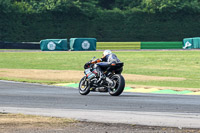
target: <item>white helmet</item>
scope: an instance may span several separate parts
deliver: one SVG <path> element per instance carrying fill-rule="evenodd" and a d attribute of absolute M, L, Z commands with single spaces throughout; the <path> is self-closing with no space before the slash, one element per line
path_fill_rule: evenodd
<path fill-rule="evenodd" d="M 112 53 L 110 50 L 106 50 L 103 52 L 103 56 L 104 56 L 108 55 Z"/>

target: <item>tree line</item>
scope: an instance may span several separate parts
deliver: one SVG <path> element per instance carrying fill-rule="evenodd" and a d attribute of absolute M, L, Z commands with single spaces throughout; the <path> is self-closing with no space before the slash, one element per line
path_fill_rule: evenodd
<path fill-rule="evenodd" d="M 115 10 L 119 12 L 133 12 L 154 13 L 175 13 L 182 12 L 191 14 L 194 13 L 200 13 L 200 0 L 0 0 L 0 12 L 3 13 L 8 13 L 12 12 L 19 13 L 42 13 L 51 11 L 53 12 L 74 13 L 91 15 L 107 10 Z"/>
<path fill-rule="evenodd" d="M 0 41 L 11 41 L 15 42 L 26 41 L 38 41 L 49 38 L 63 38 L 86 37 L 92 37 L 97 38 L 98 41 L 181 41 L 183 38 L 199 36 L 200 18 L 200 0 L 0 0 Z"/>

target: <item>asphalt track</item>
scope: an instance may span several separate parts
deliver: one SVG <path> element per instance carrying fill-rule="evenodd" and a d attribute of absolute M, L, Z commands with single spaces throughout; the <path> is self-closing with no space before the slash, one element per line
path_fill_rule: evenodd
<path fill-rule="evenodd" d="M 78 120 L 111 123 L 122 123 L 143 125 L 156 126 L 178 127 L 181 128 L 187 127 L 192 128 L 200 128 L 200 96 L 188 95 L 175 95 L 163 94 L 141 93 L 124 93 L 120 96 L 116 97 L 110 95 L 106 93 L 91 93 L 86 96 L 81 96 L 76 88 L 64 87 L 52 86 L 36 84 L 24 83 L 0 80 L 0 112 L 20 113 L 41 115 L 61 117 L 73 118 Z"/>

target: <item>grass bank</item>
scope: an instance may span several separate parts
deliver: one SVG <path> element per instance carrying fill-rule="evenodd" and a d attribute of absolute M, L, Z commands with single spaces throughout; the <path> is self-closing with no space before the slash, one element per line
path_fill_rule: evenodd
<path fill-rule="evenodd" d="M 115 52 L 121 61 L 123 61 L 125 64 L 123 73 L 130 74 L 135 74 L 151 76 L 175 77 L 184 78 L 184 80 L 180 81 L 154 81 L 150 80 L 150 81 L 144 79 L 144 81 L 128 81 L 128 83 L 140 85 L 149 85 L 158 86 L 175 87 L 196 88 L 200 88 L 200 72 L 199 74 L 200 66 L 200 60 L 199 62 L 200 55 L 199 51 L 136 51 L 130 52 L 132 51 L 121 52 L 117 51 L 119 52 Z M 79 70 L 83 71 L 83 66 L 85 62 L 86 62 L 94 56 L 101 58 L 102 52 L 93 52 L 0 52 L 0 68 L 21 69 L 36 69 L 59 70 Z"/>

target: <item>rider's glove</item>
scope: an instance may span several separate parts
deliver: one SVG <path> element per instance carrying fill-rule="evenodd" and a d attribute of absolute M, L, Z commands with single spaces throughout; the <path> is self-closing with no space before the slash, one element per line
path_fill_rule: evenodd
<path fill-rule="evenodd" d="M 101 62 L 101 59 L 97 59 L 91 62 L 93 64 Z"/>

